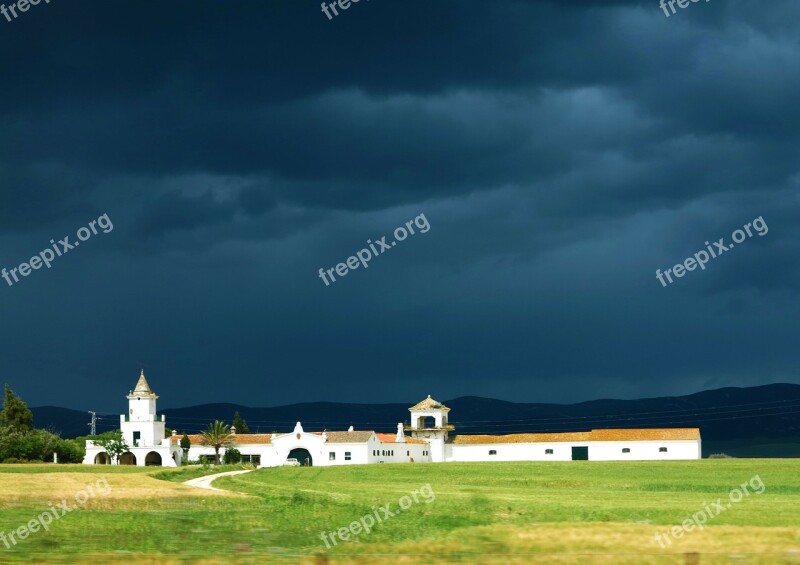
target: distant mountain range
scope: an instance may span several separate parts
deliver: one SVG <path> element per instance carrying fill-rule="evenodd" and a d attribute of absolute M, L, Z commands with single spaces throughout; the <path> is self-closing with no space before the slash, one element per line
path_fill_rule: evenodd
<path fill-rule="evenodd" d="M 508 433 L 576 431 L 599 428 L 676 427 L 700 427 L 704 455 L 721 452 L 738 457 L 800 457 L 800 384 L 772 384 L 757 387 L 716 389 L 685 396 L 630 400 L 598 400 L 567 405 L 510 402 L 480 397 L 463 397 L 442 401 L 452 409 L 451 421 L 459 434 L 504 434 Z M 251 433 L 288 432 L 300 420 L 306 430 L 345 430 L 351 425 L 358 429 L 394 432 L 398 422 L 408 421 L 410 404 L 356 404 L 316 402 L 265 408 L 256 408 L 233 404 L 209 404 L 164 410 L 168 427 L 183 432 L 195 433 L 205 428 L 210 421 L 219 419 L 230 423 L 236 410 L 247 422 Z M 88 434 L 89 415 L 81 411 L 46 406 L 32 408 L 35 425 L 61 432 L 64 437 L 75 437 Z M 119 428 L 119 415 L 98 415 L 97 432 Z"/>

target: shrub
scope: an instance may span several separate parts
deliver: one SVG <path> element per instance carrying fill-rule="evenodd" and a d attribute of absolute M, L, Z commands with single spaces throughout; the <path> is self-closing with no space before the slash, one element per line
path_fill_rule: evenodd
<path fill-rule="evenodd" d="M 5 428 L 0 433 L 0 461 L 5 461 L 13 459 L 32 461 L 36 460 L 43 461 L 51 461 L 59 443 L 64 441 L 56 435 L 44 430 L 36 429 L 26 432 L 15 431 Z"/>
<path fill-rule="evenodd" d="M 69 439 L 61 439 L 56 446 L 56 452 L 58 455 L 58 461 L 61 463 L 81 463 L 85 456 L 85 442 L 82 443 L 78 441 Z"/>
<path fill-rule="evenodd" d="M 225 451 L 223 458 L 223 464 L 236 464 L 241 462 L 241 455 L 240 451 L 235 448 L 231 447 Z"/>

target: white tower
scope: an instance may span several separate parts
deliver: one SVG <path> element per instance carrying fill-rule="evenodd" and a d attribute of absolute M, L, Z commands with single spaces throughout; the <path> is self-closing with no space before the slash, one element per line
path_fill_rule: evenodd
<path fill-rule="evenodd" d="M 165 418 L 157 416 L 156 405 L 157 395 L 151 391 L 142 369 L 141 374 L 134 390 L 130 391 L 127 397 L 129 401 L 128 414 L 121 416 L 121 428 L 123 437 L 128 445 L 132 447 L 159 446 L 163 443 L 165 431 Z"/>
<path fill-rule="evenodd" d="M 411 434 L 413 438 L 421 439 L 428 442 L 430 449 L 431 461 L 440 462 L 445 461 L 445 444 L 448 438 L 448 432 L 456 428 L 448 423 L 448 415 L 450 408 L 435 400 L 429 394 L 427 398 L 409 409 L 411 417 L 411 425 L 406 428 Z M 433 418 L 433 425 L 426 424 L 426 418 Z"/>

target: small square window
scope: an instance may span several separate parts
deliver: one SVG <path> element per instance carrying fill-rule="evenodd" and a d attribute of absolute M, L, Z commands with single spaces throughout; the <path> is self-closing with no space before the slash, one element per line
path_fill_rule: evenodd
<path fill-rule="evenodd" d="M 630 453 L 630 448 L 622 448 L 622 453 Z"/>
<path fill-rule="evenodd" d="M 335 452 L 329 452 L 329 460 L 333 461 L 336 459 L 336 455 Z"/>
<path fill-rule="evenodd" d="M 659 450 L 659 452 L 666 453 L 668 451 L 667 447 L 660 447 Z"/>
<path fill-rule="evenodd" d="M 546 455 L 552 455 L 554 453 L 553 449 L 546 449 L 545 452 Z"/>
<path fill-rule="evenodd" d="M 496 455 L 497 453 L 497 451 L 495 450 L 489 450 L 489 455 Z"/>
<path fill-rule="evenodd" d="M 345 452 L 344 455 L 344 459 L 347 460 L 351 460 L 351 452 Z"/>

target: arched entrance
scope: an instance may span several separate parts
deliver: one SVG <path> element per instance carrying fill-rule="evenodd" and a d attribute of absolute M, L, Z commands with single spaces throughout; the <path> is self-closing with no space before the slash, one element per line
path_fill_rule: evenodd
<path fill-rule="evenodd" d="M 105 465 L 110 464 L 110 458 L 106 452 L 101 452 L 96 455 L 96 456 L 94 460 L 94 464 L 101 465 Z"/>
<path fill-rule="evenodd" d="M 145 466 L 162 466 L 162 458 L 160 454 L 156 452 L 149 452 L 145 458 Z"/>
<path fill-rule="evenodd" d="M 119 465 L 136 465 L 136 459 L 135 455 L 130 452 L 126 452 L 120 456 L 119 461 Z"/>
<path fill-rule="evenodd" d="M 307 449 L 301 448 L 295 448 L 289 452 L 287 458 L 294 458 L 299 462 L 301 466 L 313 466 L 313 461 L 312 457 L 310 453 Z"/>

